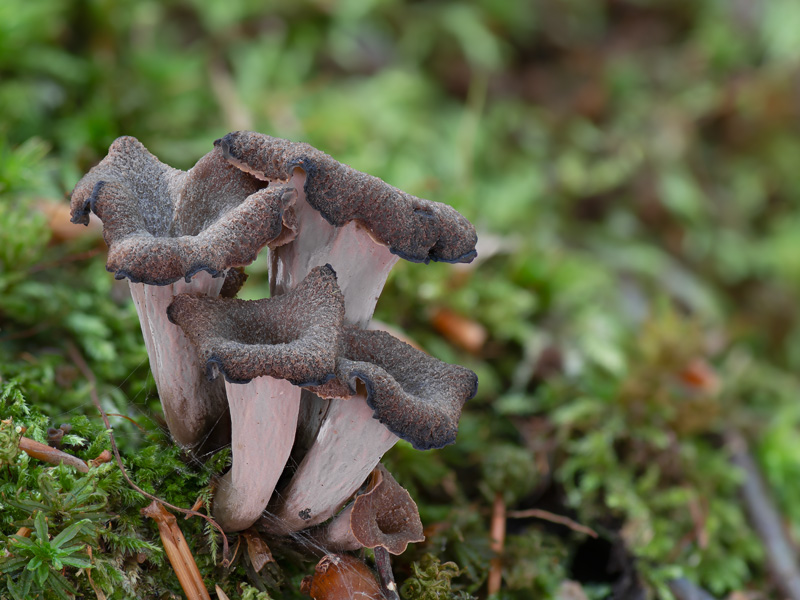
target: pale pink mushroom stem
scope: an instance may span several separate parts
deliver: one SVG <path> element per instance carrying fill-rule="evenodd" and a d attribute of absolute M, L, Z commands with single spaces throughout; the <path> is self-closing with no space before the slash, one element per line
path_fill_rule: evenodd
<path fill-rule="evenodd" d="M 301 389 L 285 380 L 265 376 L 254 379 L 246 384 L 225 384 L 231 411 L 232 429 L 232 468 L 220 480 L 214 497 L 213 516 L 226 531 L 239 531 L 247 528 L 257 520 L 266 506 L 288 459 L 295 434 Z"/>
<path fill-rule="evenodd" d="M 204 445 L 212 429 L 220 423 L 227 432 L 227 404 L 222 381 L 209 382 L 205 375 L 205 370 L 193 346 L 180 328 L 168 320 L 166 310 L 175 295 L 182 293 L 199 293 L 213 297 L 218 296 L 224 281 L 223 277 L 213 278 L 208 272 L 198 272 L 187 284 L 183 279 L 164 287 L 130 282 L 130 290 L 139 317 L 152 372 L 157 386 L 165 418 L 171 434 L 177 443 L 188 450 L 194 450 Z"/>
<path fill-rule="evenodd" d="M 311 448 L 302 461 L 288 487 L 283 491 L 282 500 L 274 512 L 275 521 L 270 521 L 269 526 L 283 532 L 293 532 L 321 523 L 336 514 L 363 483 L 382 457 L 399 439 L 377 420 L 372 417 L 373 411 L 361 395 L 344 400 L 337 399 L 331 401 L 328 413 Z"/>
<path fill-rule="evenodd" d="M 281 496 L 277 509 L 281 529 L 288 531 L 297 531 L 322 522 L 334 515 L 361 485 L 383 456 L 399 439 L 376 420 L 362 395 L 346 399 L 314 399 L 315 409 L 304 412 L 326 412 L 318 432 L 303 432 L 303 437 L 313 439 L 292 480 Z M 337 273 L 337 281 L 345 299 L 345 322 L 365 327 L 369 322 L 389 273 L 398 259 L 386 246 L 375 242 L 366 228 L 353 220 L 343 227 L 334 227 L 307 203 L 304 191 L 305 175 L 301 169 L 295 169 L 291 182 L 299 194 L 294 206 L 298 226 L 297 235 L 293 242 L 270 250 L 270 281 L 272 294 L 282 294 L 292 289 L 316 266 L 330 264 Z"/>

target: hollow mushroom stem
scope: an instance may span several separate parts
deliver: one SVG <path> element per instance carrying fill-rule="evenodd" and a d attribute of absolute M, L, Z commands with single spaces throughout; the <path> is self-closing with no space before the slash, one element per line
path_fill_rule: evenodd
<path fill-rule="evenodd" d="M 295 433 L 301 390 L 287 381 L 265 376 L 256 378 L 246 384 L 225 384 L 231 411 L 233 461 L 231 470 L 221 478 L 214 497 L 213 506 L 213 516 L 225 531 L 239 531 L 252 525 L 260 516 L 267 504 L 289 456 Z"/>
<path fill-rule="evenodd" d="M 399 259 L 387 246 L 376 242 L 365 226 L 356 221 L 352 221 L 341 227 L 332 226 L 307 202 L 304 190 L 306 177 L 300 168 L 294 170 L 291 182 L 298 195 L 293 208 L 298 226 L 297 236 L 292 243 L 273 248 L 270 252 L 270 288 L 273 295 L 284 294 L 298 285 L 314 267 L 329 263 L 337 273 L 337 280 L 345 299 L 345 319 L 347 323 L 364 327 L 369 323 L 381 292 L 391 270 Z"/>
<path fill-rule="evenodd" d="M 214 143 L 232 165 L 263 181 L 291 183 L 297 195 L 293 206 L 296 236 L 288 243 L 270 248 L 270 288 L 274 297 L 292 291 L 314 267 L 328 263 L 336 270 L 345 303 L 345 323 L 366 328 L 389 273 L 399 257 L 416 262 L 469 262 L 474 258 L 477 238 L 474 227 L 451 207 L 415 197 L 339 162 L 306 144 L 298 144 L 251 132 L 233 132 Z M 302 407 L 302 414 L 326 416 L 312 419 L 311 430 L 301 431 L 297 437 L 303 450 L 309 447 L 290 483 L 283 490 L 275 508 L 279 528 L 290 533 L 331 518 L 357 490 L 383 455 L 399 438 L 375 417 L 377 411 L 364 396 L 341 400 L 341 395 L 320 393 L 320 397 L 333 398 L 327 406 L 325 401 L 310 399 L 312 406 Z M 363 379 L 360 365 L 353 365 L 346 378 L 350 395 L 355 393 L 355 377 Z M 386 373 L 379 375 L 382 384 L 392 378 Z M 420 447 L 441 447 L 422 443 Z M 370 362 L 369 356 L 357 360 Z"/>
<path fill-rule="evenodd" d="M 204 374 L 204 366 L 191 343 L 180 328 L 169 321 L 165 312 L 176 294 L 192 292 L 214 297 L 218 296 L 224 280 L 223 276 L 215 278 L 206 272 L 201 272 L 194 275 L 190 282 L 180 280 L 166 286 L 157 286 L 140 283 L 129 283 L 131 294 L 139 317 L 152 372 L 155 380 L 168 428 L 176 442 L 185 449 L 198 453 L 215 449 L 224 444 L 230 431 L 224 387 L 221 381 L 208 381 Z"/>
<path fill-rule="evenodd" d="M 373 413 L 362 396 L 347 399 L 335 399 L 331 401 L 327 416 L 321 427 L 314 444 L 302 461 L 288 486 L 282 493 L 278 505 L 272 510 L 266 526 L 277 533 L 283 534 L 298 531 L 323 522 L 336 514 L 363 483 L 382 457 L 399 439 L 377 420 L 372 417 Z"/>
<path fill-rule="evenodd" d="M 243 529 L 255 522 L 265 507 L 290 454 L 295 435 L 302 387 L 323 385 L 335 378 L 336 358 L 343 336 L 344 302 L 332 268 L 327 266 L 314 269 L 297 288 L 286 294 L 267 299 L 250 301 L 183 294 L 175 298 L 167 312 L 168 318 L 182 329 L 205 362 L 205 373 L 209 379 L 220 380 L 223 374 L 232 417 L 233 439 L 233 468 L 225 477 L 214 501 L 214 512 L 225 530 Z"/>

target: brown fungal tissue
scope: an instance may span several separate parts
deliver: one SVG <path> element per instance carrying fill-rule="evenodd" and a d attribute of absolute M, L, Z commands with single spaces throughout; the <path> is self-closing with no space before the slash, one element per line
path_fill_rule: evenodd
<path fill-rule="evenodd" d="M 338 554 L 328 554 L 321 559 L 315 568 L 315 574 L 304 579 L 301 586 L 301 592 L 315 600 L 384 600 L 384 596 L 377 578 L 363 562 L 351 556 Z"/>
<path fill-rule="evenodd" d="M 354 501 L 318 532 L 317 537 L 322 544 L 337 551 L 354 550 L 364 547 L 368 548 L 383 547 L 392 554 L 402 554 L 409 543 L 424 542 L 423 528 L 416 504 L 407 491 L 398 484 L 381 463 L 370 476 L 365 492 L 357 495 Z"/>
<path fill-rule="evenodd" d="M 223 374 L 231 414 L 233 460 L 231 469 L 219 482 L 213 505 L 214 516 L 226 530 L 234 531 L 249 527 L 260 517 L 288 460 L 294 440 L 299 410 L 301 389 L 295 386 L 320 384 L 334 377 L 337 350 L 341 344 L 344 304 L 333 270 L 328 265 L 315 268 L 297 288 L 284 295 L 262 300 L 248 301 L 183 294 L 176 297 L 168 310 L 168 318 L 182 328 L 206 366 L 206 373 L 211 380 Z"/>
<path fill-rule="evenodd" d="M 450 206 L 414 197 L 374 177 L 359 172 L 312 147 L 252 132 L 233 132 L 215 143 L 232 165 L 270 184 L 289 182 L 298 194 L 293 209 L 296 234 L 290 242 L 270 250 L 270 284 L 273 295 L 283 294 L 297 286 L 315 265 L 332 264 L 345 300 L 345 323 L 363 330 L 368 325 L 387 276 L 398 258 L 425 263 L 430 261 L 469 262 L 475 257 L 477 237 L 473 226 Z M 420 448 L 439 447 L 453 441 L 461 406 L 474 392 L 476 381 L 473 374 L 455 371 L 446 377 L 451 383 L 467 375 L 466 393 L 456 392 L 446 401 L 431 381 L 402 379 L 415 368 L 404 369 L 381 358 L 369 362 L 346 354 L 354 348 L 346 346 L 337 363 L 338 380 L 302 396 L 301 415 L 293 456 L 300 463 L 292 479 L 272 507 L 276 517 L 272 526 L 294 531 L 325 521 L 338 512 L 400 435 Z M 433 410 L 432 427 L 413 431 L 383 400 L 391 388 L 394 399 L 402 397 L 415 407 L 420 421 Z M 357 377 L 366 383 L 368 394 L 351 398 Z M 357 439 L 337 432 L 359 430 Z M 396 340 L 385 345 L 404 350 Z"/>
<path fill-rule="evenodd" d="M 215 142 L 215 148 L 186 173 L 160 163 L 134 138 L 121 138 L 112 144 L 108 156 L 78 183 L 71 199 L 72 222 L 86 224 L 92 212 L 102 220 L 109 249 L 107 270 L 129 280 L 168 424 L 177 442 L 193 450 L 213 432 L 217 444 L 232 442 L 234 464 L 219 482 L 213 504 L 214 515 L 227 531 L 243 530 L 253 524 L 270 502 L 271 518 L 261 522 L 275 535 L 316 526 L 338 515 L 317 533 L 341 548 L 368 546 L 401 553 L 408 543 L 423 539 L 415 503 L 379 464 L 380 458 L 401 437 L 423 451 L 454 443 L 462 405 L 476 393 L 477 379 L 472 371 L 440 361 L 386 333 L 366 329 L 386 279 L 396 260 L 469 262 L 476 256 L 476 229 L 452 207 L 416 197 L 339 162 L 313 147 L 251 132 L 234 132 Z M 266 246 L 269 250 L 271 299 L 247 302 L 231 298 L 244 280 L 241 270 Z M 229 413 L 232 432 L 212 428 Z M 343 508 L 369 477 L 366 490 Z M 280 476 L 287 482 L 273 494 Z M 293 467 L 284 471 L 291 453 Z"/>
<path fill-rule="evenodd" d="M 72 223 L 88 225 L 91 212 L 103 221 L 103 236 L 109 248 L 106 268 L 119 279 L 127 278 L 140 320 L 151 365 L 170 432 L 180 445 L 199 453 L 225 443 L 227 439 L 227 404 L 221 382 L 209 384 L 198 370 L 199 362 L 191 346 L 177 327 L 166 321 L 166 308 L 175 293 L 192 291 L 216 297 L 230 268 L 249 264 L 269 241 L 278 238 L 291 221 L 286 215 L 297 194 L 288 186 L 265 187 L 263 183 L 231 166 L 218 150 L 213 150 L 186 173 L 159 162 L 135 137 L 121 137 L 112 144 L 106 157 L 77 183 L 71 198 Z"/>

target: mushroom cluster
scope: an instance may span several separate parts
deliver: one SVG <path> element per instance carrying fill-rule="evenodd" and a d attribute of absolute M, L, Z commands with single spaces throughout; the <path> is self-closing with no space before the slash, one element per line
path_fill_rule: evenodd
<path fill-rule="evenodd" d="M 131 136 L 117 139 L 107 156 L 77 184 L 71 199 L 72 222 L 88 224 L 90 212 L 102 219 L 108 251 L 107 269 L 129 282 L 168 427 L 175 441 L 198 459 L 227 443 L 232 447 L 232 468 L 221 478 L 213 500 L 213 515 L 226 531 L 242 531 L 257 522 L 273 535 L 284 535 L 310 528 L 319 541 L 338 551 L 380 546 L 395 554 L 424 538 L 416 504 L 379 463 L 384 453 L 402 437 L 419 450 L 440 448 L 455 441 L 462 405 L 477 392 L 477 376 L 465 368 L 444 363 L 382 331 L 367 329 L 390 268 L 401 258 L 415 262 L 470 262 L 475 256 L 475 228 L 450 206 L 417 198 L 339 162 L 310 146 L 251 132 L 234 132 L 215 142 L 215 148 L 185 173 L 163 164 Z M 268 247 L 271 298 L 251 301 L 234 298 L 245 279 L 243 269 Z"/>

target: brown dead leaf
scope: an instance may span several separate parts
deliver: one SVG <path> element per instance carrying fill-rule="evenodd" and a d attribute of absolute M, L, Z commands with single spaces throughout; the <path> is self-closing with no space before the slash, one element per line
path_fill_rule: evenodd
<path fill-rule="evenodd" d="M 247 550 L 250 561 L 257 573 L 267 564 L 275 561 L 268 546 L 258 533 L 252 527 L 242 532 L 242 536 L 244 537 L 247 544 Z"/>

